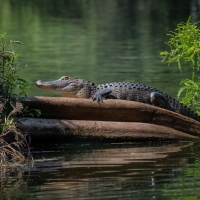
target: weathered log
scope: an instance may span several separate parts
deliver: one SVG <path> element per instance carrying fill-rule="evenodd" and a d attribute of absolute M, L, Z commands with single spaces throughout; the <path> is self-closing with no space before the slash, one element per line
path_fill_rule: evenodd
<path fill-rule="evenodd" d="M 29 97 L 24 103 L 31 108 L 36 108 L 41 110 L 41 118 L 50 119 L 57 119 L 80 120 L 104 121 L 123 122 L 138 122 L 159 125 L 172 128 L 179 131 L 192 134 L 194 136 L 200 136 L 200 122 L 171 111 L 147 104 L 144 104 L 139 102 L 118 100 L 106 100 L 100 105 L 96 102 L 94 102 L 90 99 L 80 99 L 60 97 L 41 97 Z"/>
<path fill-rule="evenodd" d="M 30 134 L 32 138 L 36 139 L 40 139 L 43 137 L 47 139 L 52 138 L 58 138 L 63 137 L 67 138 L 71 137 L 76 136 L 83 138 L 87 137 L 93 137 L 111 139 L 119 139 L 123 140 L 130 139 L 149 139 L 147 140 L 156 139 L 193 139 L 198 138 L 194 136 L 168 127 L 151 124 L 134 122 L 116 122 L 94 121 L 70 120 L 47 119 L 29 118 L 25 120 L 22 120 L 18 127 L 24 133 Z"/>

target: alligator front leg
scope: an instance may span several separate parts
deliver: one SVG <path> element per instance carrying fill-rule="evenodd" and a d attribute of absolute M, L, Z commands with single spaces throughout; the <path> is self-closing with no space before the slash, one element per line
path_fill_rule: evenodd
<path fill-rule="evenodd" d="M 173 109 L 170 104 L 167 97 L 164 95 L 158 92 L 151 92 L 150 97 L 150 101 L 152 104 L 153 105 L 163 108 L 171 110 L 173 110 Z"/>
<path fill-rule="evenodd" d="M 104 88 L 104 89 L 99 91 L 92 96 L 93 101 L 95 101 L 96 100 L 99 104 L 100 102 L 103 103 L 103 98 L 109 98 L 116 99 L 116 97 L 110 93 L 112 93 L 112 90 L 108 88 Z"/>

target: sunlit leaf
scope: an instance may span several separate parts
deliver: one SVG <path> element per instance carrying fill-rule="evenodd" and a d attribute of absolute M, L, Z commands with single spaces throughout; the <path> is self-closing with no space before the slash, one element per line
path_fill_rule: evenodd
<path fill-rule="evenodd" d="M 24 45 L 25 44 L 19 41 L 14 41 L 12 42 L 16 44 L 20 44 Z"/>

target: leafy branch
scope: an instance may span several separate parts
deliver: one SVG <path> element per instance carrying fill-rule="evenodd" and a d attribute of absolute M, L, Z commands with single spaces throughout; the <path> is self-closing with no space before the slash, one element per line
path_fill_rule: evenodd
<path fill-rule="evenodd" d="M 188 20 L 186 23 L 182 22 L 181 23 L 177 25 L 177 27 L 174 32 L 172 31 L 171 30 L 169 34 L 167 34 L 170 38 L 168 42 L 165 43 L 170 47 L 170 51 L 164 51 L 159 54 L 165 57 L 163 59 L 162 61 L 167 61 L 168 65 L 175 62 L 177 63 L 180 70 L 181 70 L 182 65 L 182 61 L 183 62 L 193 68 L 199 70 L 200 66 L 200 39 L 199 41 L 200 35 L 200 30 L 197 26 L 198 22 L 193 24 L 190 22 L 191 18 L 190 16 Z"/>
<path fill-rule="evenodd" d="M 11 96 L 18 95 L 22 95 L 26 96 L 26 92 L 29 86 L 29 83 L 23 79 L 22 79 L 17 75 L 17 71 L 19 66 L 18 61 L 20 54 L 16 53 L 12 48 L 17 44 L 24 44 L 19 41 L 11 40 L 7 42 L 4 40 L 5 34 L 0 34 L 0 70 L 1 68 L 0 75 L 0 94 L 6 97 L 10 98 Z M 19 89 L 19 90 L 18 94 L 15 94 L 17 89 Z"/>
<path fill-rule="evenodd" d="M 197 26 L 199 22 L 193 24 L 189 21 L 191 21 L 191 17 L 189 17 L 186 23 L 182 22 L 178 24 L 176 29 L 168 34 L 167 34 L 170 38 L 168 42 L 165 43 L 170 47 L 170 51 L 164 51 L 159 54 L 165 57 L 162 60 L 162 62 L 166 61 L 169 65 L 172 63 L 177 63 L 179 70 L 182 71 L 182 65 L 183 63 L 187 66 L 191 67 L 193 72 L 192 73 L 192 79 L 186 79 L 181 81 L 180 84 L 184 86 L 180 88 L 178 95 L 177 95 L 179 99 L 184 92 L 185 96 L 182 98 L 181 102 L 188 106 L 199 106 L 200 104 L 200 80 L 195 81 L 195 77 L 194 72 L 195 69 L 198 70 L 200 69 L 200 30 Z"/>

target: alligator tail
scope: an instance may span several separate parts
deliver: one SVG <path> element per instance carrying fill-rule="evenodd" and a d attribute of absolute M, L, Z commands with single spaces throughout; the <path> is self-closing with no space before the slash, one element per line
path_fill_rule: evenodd
<path fill-rule="evenodd" d="M 200 116 L 196 115 L 198 114 L 193 111 L 188 107 L 181 103 L 177 100 L 169 96 L 170 103 L 170 107 L 169 109 L 173 111 L 178 113 L 187 117 L 189 117 L 198 121 L 200 121 Z"/>

